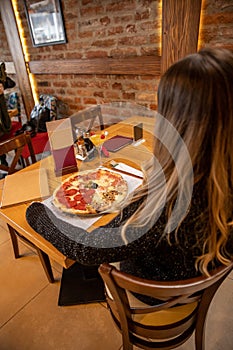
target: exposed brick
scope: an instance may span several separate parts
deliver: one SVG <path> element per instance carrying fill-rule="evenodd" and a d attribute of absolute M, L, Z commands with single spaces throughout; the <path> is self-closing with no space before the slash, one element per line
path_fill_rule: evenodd
<path fill-rule="evenodd" d="M 106 91 L 105 93 L 105 97 L 109 98 L 114 100 L 119 98 L 119 93 L 118 93 L 115 91 Z"/>
<path fill-rule="evenodd" d="M 92 19 L 88 17 L 87 19 L 83 19 L 83 17 L 81 17 L 79 24 L 79 25 L 80 30 L 84 30 L 82 29 L 86 27 L 91 27 L 89 26 L 93 27 L 98 26 L 99 22 L 98 18 L 92 18 Z"/>
<path fill-rule="evenodd" d="M 149 35 L 149 43 L 152 44 L 157 44 L 156 47 L 157 45 L 161 46 L 161 33 L 160 31 L 158 36 L 158 33 L 156 36 L 155 34 Z"/>
<path fill-rule="evenodd" d="M 105 80 L 106 81 L 102 81 L 98 79 L 99 77 L 99 75 L 96 79 L 92 79 L 87 82 L 88 89 L 89 88 L 97 89 L 96 88 L 104 90 L 103 89 L 109 88 L 109 82 Z M 106 75 L 105 78 L 106 80 Z"/>
<path fill-rule="evenodd" d="M 89 7 L 81 8 L 80 12 L 81 16 L 85 17 L 89 17 L 88 18 L 102 12 L 102 8 L 101 6 L 97 6 L 95 7 Z"/>
<path fill-rule="evenodd" d="M 116 24 L 120 23 L 120 24 L 133 22 L 134 20 L 134 16 L 133 14 L 129 15 L 129 14 L 126 15 L 122 14 L 122 16 L 116 16 L 114 17 L 114 21 Z"/>
<path fill-rule="evenodd" d="M 100 19 L 100 23 L 105 26 L 108 26 L 106 25 L 110 24 L 111 20 L 109 17 L 110 16 L 106 16 Z"/>
<path fill-rule="evenodd" d="M 97 91 L 93 93 L 93 96 L 98 97 L 104 97 L 104 92 L 102 91 Z"/>
<path fill-rule="evenodd" d="M 74 99 L 75 104 L 76 103 L 80 103 L 81 102 L 81 98 L 76 96 Z"/>
<path fill-rule="evenodd" d="M 67 87 L 66 91 L 66 95 L 67 94 L 70 96 L 76 96 L 76 91 L 75 90 L 71 88 L 69 90 Z"/>
<path fill-rule="evenodd" d="M 144 19 L 148 19 L 150 16 L 150 10 L 148 9 L 145 10 L 141 12 L 137 11 L 135 15 L 135 19 L 136 21 Z"/>
<path fill-rule="evenodd" d="M 77 80 L 75 79 L 70 82 L 71 87 L 75 87 L 73 88 L 80 87 L 86 87 L 88 86 L 88 82 L 84 80 Z"/>
<path fill-rule="evenodd" d="M 127 45 L 131 46 L 136 45 L 138 46 L 144 44 L 148 42 L 148 40 L 147 36 L 128 36 L 126 37 L 120 38 L 119 40 L 119 44 L 123 45 Z"/>
<path fill-rule="evenodd" d="M 161 48 L 161 7 L 161 0 L 76 0 L 70 0 L 62 1 L 63 14 L 68 43 L 59 45 L 50 45 L 42 47 L 33 47 L 25 14 L 23 0 L 17 0 L 24 30 L 25 41 L 28 47 L 28 51 L 31 61 L 42 60 L 85 59 L 107 57 L 119 58 L 160 54 Z M 55 95 L 69 105 L 70 114 L 91 104 L 125 100 L 133 101 L 153 109 L 157 108 L 156 92 L 160 77 L 129 75 L 91 75 L 87 74 L 77 75 L 61 75 L 58 71 L 58 75 L 36 75 L 35 79 L 37 83 L 39 93 L 46 93 Z M 204 0 L 202 4 L 202 25 L 200 35 L 201 47 L 207 46 L 224 47 L 233 51 L 232 25 L 233 21 L 233 0 Z M 12 61 L 12 56 L 9 50 L 2 22 L 0 17 L 0 32 L 1 54 L 0 61 Z"/>
<path fill-rule="evenodd" d="M 97 50 L 95 51 L 91 51 L 87 52 L 86 57 L 87 58 L 94 58 L 107 57 L 108 55 L 109 54 L 105 51 L 101 50 Z"/>
<path fill-rule="evenodd" d="M 65 80 L 61 80 L 59 81 L 54 81 L 53 84 L 54 87 L 62 87 L 63 88 L 68 86 L 68 82 Z"/>
<path fill-rule="evenodd" d="M 94 1 L 92 0 L 82 0 L 82 5 L 84 5 L 84 6 L 92 3 Z"/>
<path fill-rule="evenodd" d="M 82 57 L 82 55 L 78 52 L 67 52 L 65 56 L 66 59 L 81 59 Z"/>
<path fill-rule="evenodd" d="M 87 104 L 92 105 L 90 104 L 96 105 L 97 104 L 97 100 L 94 98 L 84 98 L 83 100 L 84 104 Z"/>
<path fill-rule="evenodd" d="M 118 26 L 116 27 L 110 28 L 108 31 L 108 35 L 112 35 L 121 34 L 123 32 L 123 28 L 122 26 Z"/>
<path fill-rule="evenodd" d="M 130 100 L 135 100 L 135 93 L 133 92 L 123 92 L 122 95 L 123 99 Z"/>
<path fill-rule="evenodd" d="M 90 91 L 88 90 L 81 89 L 83 90 L 79 89 L 77 90 L 76 91 L 77 95 L 84 97 L 84 96 L 87 97 L 85 96 L 90 96 Z"/>
<path fill-rule="evenodd" d="M 203 25 L 212 25 L 214 24 L 220 26 L 218 25 L 223 24 L 225 25 L 229 23 L 231 25 L 231 29 L 232 29 L 233 17 L 233 9 L 232 7 L 232 12 L 226 13 L 217 13 L 210 15 L 204 17 L 203 21 Z"/>
<path fill-rule="evenodd" d="M 157 104 L 149 104 L 149 108 L 152 110 L 157 110 Z"/>
<path fill-rule="evenodd" d="M 137 90 L 140 91 L 149 91 L 154 90 L 153 85 L 155 85 L 150 82 L 151 83 L 141 82 L 142 81 L 132 82 L 128 81 L 125 83 L 125 88 L 126 86 L 127 90 L 131 90 L 133 89 L 137 91 Z"/>
<path fill-rule="evenodd" d="M 106 38 L 107 36 L 107 31 L 105 27 L 101 27 L 100 29 L 96 29 L 95 32 L 95 37 L 102 38 Z"/>
<path fill-rule="evenodd" d="M 148 55 L 152 56 L 155 55 L 153 56 L 159 55 L 159 48 L 157 47 L 144 46 L 140 48 L 140 54 L 143 55 Z"/>
<path fill-rule="evenodd" d="M 80 103 L 81 102 L 81 98 L 76 96 L 74 100 L 75 103 Z"/>
<path fill-rule="evenodd" d="M 134 0 L 126 0 L 128 1 L 123 0 L 114 2 L 113 3 L 106 6 L 106 11 L 109 12 L 116 12 L 130 10 L 135 9 L 135 5 Z"/>
<path fill-rule="evenodd" d="M 140 101 L 155 101 L 155 92 L 154 94 L 150 93 L 145 93 L 141 92 L 137 94 L 137 99 Z"/>
<path fill-rule="evenodd" d="M 134 24 L 130 24 L 126 26 L 126 32 L 131 33 L 136 33 L 137 32 L 136 27 L 136 25 Z"/>
<path fill-rule="evenodd" d="M 122 88 L 122 84 L 120 83 L 114 83 L 112 86 L 113 89 L 116 89 L 121 90 Z"/>
<path fill-rule="evenodd" d="M 89 39 L 93 37 L 93 31 L 83 31 L 85 32 L 80 32 L 79 34 L 79 38 L 82 39 L 84 39 L 89 38 Z"/>
<path fill-rule="evenodd" d="M 50 85 L 48 81 L 41 81 L 43 82 L 38 82 L 37 86 L 38 84 L 38 87 L 48 87 Z"/>
<path fill-rule="evenodd" d="M 110 52 L 110 57 L 116 58 L 117 57 L 132 57 L 137 56 L 137 49 L 135 48 L 131 48 L 127 47 L 129 48 L 124 48 L 112 49 Z"/>
<path fill-rule="evenodd" d="M 116 42 L 115 39 L 109 39 L 109 38 L 105 40 L 97 40 L 92 43 L 92 46 L 101 47 L 105 48 L 108 47 L 113 46 L 115 43 Z"/>

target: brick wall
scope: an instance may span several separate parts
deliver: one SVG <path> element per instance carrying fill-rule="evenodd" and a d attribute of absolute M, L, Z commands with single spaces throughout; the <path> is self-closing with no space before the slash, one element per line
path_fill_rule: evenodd
<path fill-rule="evenodd" d="M 205 46 L 224 47 L 232 51 L 233 51 L 233 0 L 203 0 L 202 11 L 202 24 L 200 33 L 199 37 L 200 43 L 200 47 Z"/>
<path fill-rule="evenodd" d="M 77 59 L 109 57 L 122 57 L 146 55 L 157 55 L 160 51 L 161 11 L 159 0 L 78 0 L 62 0 L 62 5 L 67 38 L 67 44 L 39 47 L 33 47 L 31 41 L 22 0 L 18 0 L 18 5 L 23 24 L 30 60 L 71 59 Z M 51 93 L 68 104 L 70 114 L 93 104 L 114 101 L 133 101 L 139 104 L 144 105 L 152 109 L 156 109 L 156 93 L 159 77 L 130 75 L 61 75 L 58 71 L 58 75 L 37 75 L 36 80 L 39 93 Z M 200 35 L 200 48 L 207 45 L 214 46 L 223 46 L 233 50 L 233 0 L 203 0 L 202 24 Z M 0 21 L 0 35 L 1 49 L 0 61 L 10 61 L 11 57 L 7 45 L 1 20 Z"/>

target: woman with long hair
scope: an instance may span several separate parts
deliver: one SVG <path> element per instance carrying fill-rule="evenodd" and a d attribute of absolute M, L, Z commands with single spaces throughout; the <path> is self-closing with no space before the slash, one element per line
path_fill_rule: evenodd
<path fill-rule="evenodd" d="M 59 219 L 42 203 L 33 203 L 28 207 L 26 215 L 29 224 L 66 256 L 85 264 L 97 265 L 104 262 L 113 262 L 120 261 L 121 270 L 144 278 L 160 280 L 178 280 L 193 277 L 201 274 L 208 275 L 210 270 L 220 264 L 228 264 L 233 254 L 233 231 L 232 226 L 233 198 L 233 136 L 233 54 L 227 50 L 206 48 L 173 64 L 162 77 L 158 89 L 158 114 L 155 125 L 154 157 L 144 166 L 145 179 L 142 186 L 135 192 L 134 197 L 108 225 L 96 229 L 89 235 L 81 228 L 75 227 Z"/>

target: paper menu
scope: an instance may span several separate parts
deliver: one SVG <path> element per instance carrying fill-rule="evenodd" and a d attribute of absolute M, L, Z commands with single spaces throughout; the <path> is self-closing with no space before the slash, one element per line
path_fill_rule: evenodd
<path fill-rule="evenodd" d="M 21 203 L 43 198 L 48 197 L 50 194 L 47 173 L 45 168 L 40 168 L 32 170 L 23 172 L 20 171 L 5 177 L 4 182 L 1 201 L 1 208 Z"/>

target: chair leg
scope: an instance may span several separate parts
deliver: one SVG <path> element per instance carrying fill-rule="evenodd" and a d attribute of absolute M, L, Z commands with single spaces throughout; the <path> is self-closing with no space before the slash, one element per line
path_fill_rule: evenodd
<path fill-rule="evenodd" d="M 30 164 L 29 159 L 27 158 L 24 159 L 26 163 L 26 166 L 29 166 Z"/>
<path fill-rule="evenodd" d="M 18 241 L 17 236 L 14 229 L 8 224 L 7 224 L 10 235 L 13 248 L 14 254 L 14 255 L 16 259 L 20 257 L 19 250 Z"/>
<path fill-rule="evenodd" d="M 52 270 L 50 261 L 48 255 L 44 252 L 38 248 L 36 247 L 37 252 L 38 254 L 43 267 L 49 282 L 52 283 L 54 283 L 54 278 Z"/>
<path fill-rule="evenodd" d="M 12 243 L 14 252 L 15 258 L 19 258 L 20 257 L 19 250 L 18 241 L 17 237 L 19 237 L 23 242 L 31 247 L 36 250 L 39 257 L 44 270 L 49 282 L 52 283 L 54 282 L 54 278 L 51 265 L 49 258 L 47 254 L 37 247 L 31 242 L 26 239 L 26 238 L 22 236 L 12 227 L 8 224 L 7 224 L 11 238 Z"/>
<path fill-rule="evenodd" d="M 19 160 L 20 166 L 21 164 L 24 169 L 25 167 L 25 162 L 23 157 L 21 155 Z"/>
<path fill-rule="evenodd" d="M 224 277 L 220 278 L 217 282 L 205 290 L 200 304 L 198 313 L 196 326 L 195 335 L 195 349 L 198 350 L 205 350 L 205 326 L 207 313 L 211 302 L 216 292 L 226 277 L 225 275 Z"/>

